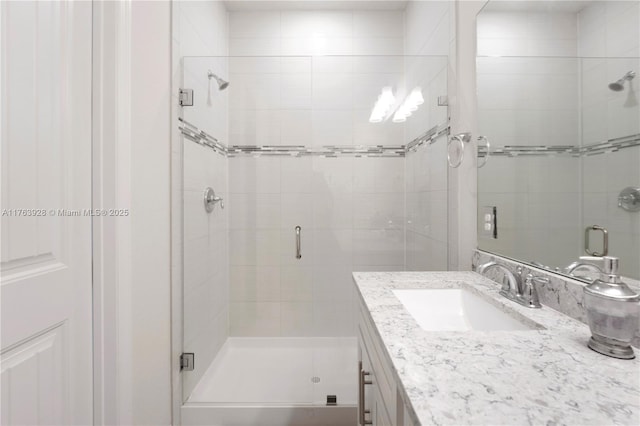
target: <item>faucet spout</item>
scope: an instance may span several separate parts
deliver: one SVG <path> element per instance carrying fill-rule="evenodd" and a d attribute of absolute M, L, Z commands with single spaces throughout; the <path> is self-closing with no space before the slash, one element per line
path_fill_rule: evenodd
<path fill-rule="evenodd" d="M 477 272 L 483 275 L 490 270 L 496 268 L 502 270 L 506 279 L 506 283 L 504 283 L 500 293 L 510 298 L 516 299 L 520 296 L 522 292 L 521 288 L 520 281 L 516 275 L 508 268 L 494 261 L 491 261 L 486 263 L 479 266 Z"/>
<path fill-rule="evenodd" d="M 477 267 L 477 273 L 484 275 L 491 269 L 496 268 L 502 270 L 504 274 L 503 284 L 499 294 L 506 298 L 529 308 L 541 308 L 538 296 L 537 284 L 548 283 L 548 279 L 543 277 L 535 277 L 529 273 L 524 283 L 522 279 L 523 273 L 523 267 L 518 267 L 515 274 L 507 267 L 494 261 L 490 261 Z"/>

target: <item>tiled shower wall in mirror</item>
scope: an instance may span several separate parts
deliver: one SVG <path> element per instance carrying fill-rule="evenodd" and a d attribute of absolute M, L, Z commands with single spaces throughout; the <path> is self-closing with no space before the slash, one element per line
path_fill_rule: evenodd
<path fill-rule="evenodd" d="M 621 257 L 623 273 L 633 277 L 640 276 L 637 258 L 640 248 L 640 215 L 618 208 L 617 196 L 623 187 L 639 185 L 640 147 L 593 150 L 594 144 L 640 134 L 640 114 L 637 101 L 639 85 L 635 81 L 622 92 L 614 92 L 607 86 L 630 70 L 639 70 L 638 2 L 593 2 L 580 10 L 550 13 L 541 11 L 483 12 L 478 19 L 478 108 L 480 132 L 490 137 L 493 153 L 485 167 L 479 170 L 479 205 L 496 205 L 498 210 L 498 240 L 482 238 L 478 241 L 482 249 L 527 261 L 536 261 L 551 267 L 564 267 L 584 254 L 584 226 L 597 224 L 609 230 L 610 254 Z"/>
<path fill-rule="evenodd" d="M 578 55 L 584 58 L 581 63 L 582 141 L 584 147 L 602 140 L 609 140 L 640 134 L 640 8 L 640 4 L 636 2 L 596 2 L 578 13 Z M 640 144 L 634 147 L 598 155 L 582 156 L 582 204 L 584 225 L 595 224 L 605 224 L 610 234 L 610 250 L 612 255 L 620 257 L 623 274 L 640 280 L 640 212 L 629 212 L 618 207 L 618 197 L 621 190 L 628 186 L 640 187 Z M 608 84 L 619 79 L 630 70 L 636 71 L 636 78 L 620 92 L 610 91 Z"/>
<path fill-rule="evenodd" d="M 577 144 L 579 138 L 578 61 L 574 58 L 577 47 L 577 23 L 575 13 L 530 12 L 483 12 L 478 18 L 478 53 L 477 68 L 479 131 L 490 139 L 492 147 L 514 146 L 531 147 Z M 495 205 L 498 212 L 498 240 L 480 239 L 480 248 L 527 261 L 534 260 L 545 264 L 570 263 L 580 245 L 580 224 L 576 219 L 580 214 L 579 189 L 579 159 L 569 156 L 504 156 L 492 155 L 485 167 L 479 170 L 479 205 Z"/>

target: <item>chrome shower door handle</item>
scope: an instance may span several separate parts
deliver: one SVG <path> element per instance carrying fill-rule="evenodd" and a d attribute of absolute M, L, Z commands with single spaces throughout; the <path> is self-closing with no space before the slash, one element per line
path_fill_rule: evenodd
<path fill-rule="evenodd" d="M 584 248 L 586 253 L 591 256 L 599 257 L 608 256 L 608 231 L 603 227 L 597 225 L 593 225 L 585 228 L 585 246 Z M 601 253 L 595 251 L 591 251 L 590 248 L 589 235 L 591 231 L 601 231 L 603 234 L 603 249 Z"/>
<path fill-rule="evenodd" d="M 296 259 L 301 259 L 301 229 L 300 225 L 295 227 L 296 241 Z"/>

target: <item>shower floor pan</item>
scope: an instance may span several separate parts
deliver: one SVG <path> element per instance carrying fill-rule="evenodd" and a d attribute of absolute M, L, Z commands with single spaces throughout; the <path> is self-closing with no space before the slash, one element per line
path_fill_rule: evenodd
<path fill-rule="evenodd" d="M 267 426 L 287 426 L 352 425 L 356 423 L 357 411 L 357 338 L 229 338 L 181 409 L 182 425 Z M 337 405 L 327 406 L 327 395 L 336 395 Z"/>

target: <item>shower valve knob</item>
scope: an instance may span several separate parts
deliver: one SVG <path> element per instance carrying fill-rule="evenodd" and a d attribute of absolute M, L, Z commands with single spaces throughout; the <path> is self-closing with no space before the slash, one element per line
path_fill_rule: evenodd
<path fill-rule="evenodd" d="M 623 189 L 620 193 L 618 197 L 618 207 L 630 212 L 636 212 L 640 211 L 640 188 L 636 187 L 628 187 Z"/>
<path fill-rule="evenodd" d="M 212 212 L 214 208 L 216 203 L 220 204 L 221 209 L 225 209 L 224 208 L 223 198 L 216 196 L 215 191 L 209 187 L 204 190 L 204 204 L 206 212 L 208 213 Z"/>

